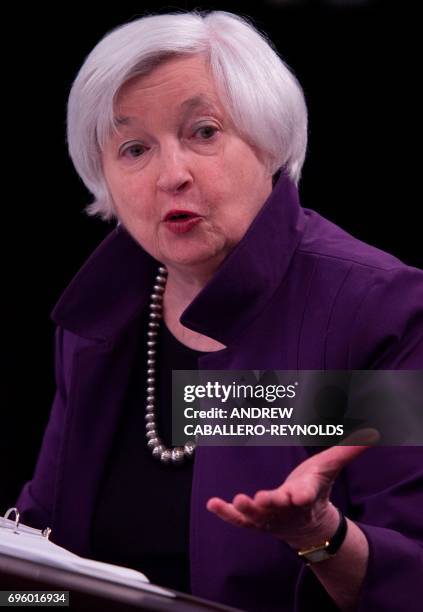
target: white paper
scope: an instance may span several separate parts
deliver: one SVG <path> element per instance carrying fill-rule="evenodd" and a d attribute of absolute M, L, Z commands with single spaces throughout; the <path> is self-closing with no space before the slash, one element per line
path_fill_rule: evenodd
<path fill-rule="evenodd" d="M 173 592 L 158 586 L 150 584 L 148 578 L 142 573 L 132 569 L 83 558 L 49 541 L 46 537 L 42 536 L 40 531 L 20 525 L 16 531 L 13 521 L 0 519 L 0 553 L 54 567 L 59 568 L 108 581 L 142 589 L 142 590 L 156 593 L 170 597 L 176 597 Z"/>

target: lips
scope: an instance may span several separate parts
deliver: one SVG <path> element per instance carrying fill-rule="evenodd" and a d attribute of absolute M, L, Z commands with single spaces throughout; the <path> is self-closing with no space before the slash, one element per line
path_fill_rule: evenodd
<path fill-rule="evenodd" d="M 165 226 L 172 234 L 177 235 L 187 234 L 189 232 L 196 226 L 202 222 L 202 217 L 191 211 L 183 209 L 172 209 L 164 217 Z"/>
<path fill-rule="evenodd" d="M 171 209 L 166 215 L 164 219 L 165 222 L 176 222 L 185 221 L 195 218 L 199 216 L 191 211 L 179 209 Z"/>

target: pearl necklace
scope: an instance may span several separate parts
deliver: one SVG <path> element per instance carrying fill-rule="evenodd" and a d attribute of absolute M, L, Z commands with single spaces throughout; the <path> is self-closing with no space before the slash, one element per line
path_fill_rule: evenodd
<path fill-rule="evenodd" d="M 191 441 L 186 442 L 183 447 L 175 447 L 169 448 L 165 446 L 158 433 L 157 424 L 157 417 L 155 404 L 156 398 L 155 388 L 156 380 L 156 351 L 160 321 L 162 314 L 163 296 L 165 289 L 167 278 L 167 270 L 163 267 L 159 267 L 152 293 L 150 297 L 150 310 L 148 327 L 147 354 L 147 384 L 146 413 L 145 417 L 146 423 L 146 435 L 148 439 L 147 446 L 151 449 L 153 457 L 159 460 L 164 464 L 178 466 L 185 463 L 186 459 L 191 459 L 194 457 L 195 443 Z"/>

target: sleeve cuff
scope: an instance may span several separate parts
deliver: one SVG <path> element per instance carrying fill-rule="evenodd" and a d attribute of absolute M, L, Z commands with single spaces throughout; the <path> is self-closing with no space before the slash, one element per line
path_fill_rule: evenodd
<path fill-rule="evenodd" d="M 423 599 L 423 547 L 417 542 L 393 530 L 364 524 L 356 521 L 356 523 L 364 533 L 369 543 L 369 555 L 368 564 L 356 612 L 367 612 L 371 610 L 382 610 L 386 612 L 398 612 L 398 610 L 407 610 L 407 612 L 420 612 Z M 327 593 L 314 573 L 309 567 L 305 566 L 300 570 L 295 591 L 295 612 L 313 612 L 317 609 L 323 609 L 328 612 L 340 610 Z"/>

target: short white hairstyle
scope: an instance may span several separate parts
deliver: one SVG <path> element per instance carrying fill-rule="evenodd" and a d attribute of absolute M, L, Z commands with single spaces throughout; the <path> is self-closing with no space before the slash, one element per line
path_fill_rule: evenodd
<path fill-rule="evenodd" d="M 115 105 L 120 89 L 131 78 L 148 74 L 160 63 L 168 58 L 192 54 L 202 54 L 207 57 L 220 99 L 239 133 L 262 153 L 272 175 L 283 167 L 295 184 L 299 181 L 307 144 L 307 109 L 302 89 L 294 75 L 277 53 L 270 40 L 245 18 L 223 11 L 194 11 L 145 16 L 120 26 L 105 35 L 86 58 L 73 83 L 69 96 L 67 114 L 67 138 L 70 156 L 77 172 L 95 200 L 86 207 L 87 214 L 100 216 L 104 220 L 117 219 L 114 203 L 102 171 L 102 150 L 116 127 Z"/>

